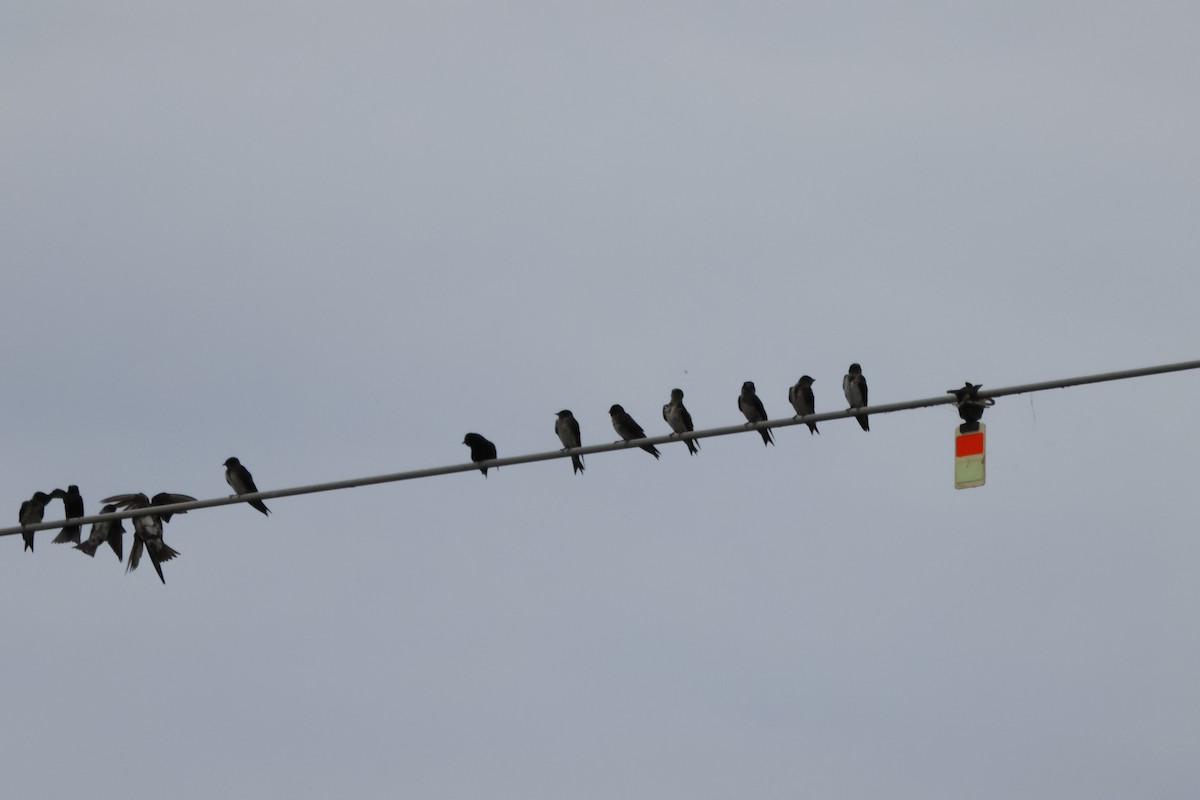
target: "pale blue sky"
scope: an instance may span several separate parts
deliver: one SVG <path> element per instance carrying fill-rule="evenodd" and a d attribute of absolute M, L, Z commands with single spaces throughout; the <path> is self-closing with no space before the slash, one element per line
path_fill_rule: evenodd
<path fill-rule="evenodd" d="M 11 519 L 31 492 L 78 483 L 88 504 L 127 491 L 225 495 L 222 461 L 237 454 L 265 489 L 463 461 L 465 431 L 482 431 L 507 455 L 554 448 L 554 412 L 573 408 L 586 444 L 615 440 L 606 410 L 619 402 L 651 433 L 666 432 L 658 410 L 679 385 L 700 428 L 736 423 L 740 383 L 753 379 L 772 417 L 787 412 L 786 387 L 810 373 L 820 411 L 841 408 L 840 376 L 858 360 L 879 403 L 928 396 L 970 380 L 994 386 L 1199 357 L 1200 119 L 1194 4 L 958 3 L 560 4 L 36 2 L 0 6 L 0 341 L 7 342 L 0 488 Z M 1197 423 L 1185 410 L 1200 377 L 1187 373 L 1001 400 L 989 413 L 989 485 L 966 493 L 952 490 L 952 411 L 942 408 L 877 418 L 866 435 L 851 420 L 780 431 L 773 449 L 752 434 L 709 441 L 697 457 L 667 445 L 660 463 L 634 450 L 593 456 L 582 478 L 561 461 L 271 502 L 270 519 L 242 505 L 194 512 L 169 524 L 165 588 L 147 566 L 128 576 L 106 550 L 91 560 L 40 535 L 32 557 L 14 536 L 0 541 L 6 684 L 0 762 L 11 797 L 799 798 L 1194 798 L 1200 787 L 1200 547 L 1193 480 Z"/>

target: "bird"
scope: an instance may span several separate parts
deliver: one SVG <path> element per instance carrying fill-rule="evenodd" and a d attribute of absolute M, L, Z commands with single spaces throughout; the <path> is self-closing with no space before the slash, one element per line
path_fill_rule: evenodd
<path fill-rule="evenodd" d="M 848 373 L 843 380 L 843 391 L 851 409 L 862 408 L 868 406 L 868 387 L 860 365 L 857 363 L 853 363 L 849 366 Z M 867 414 L 860 414 L 855 416 L 864 431 L 869 431 L 869 420 Z"/>
<path fill-rule="evenodd" d="M 92 558 L 101 544 L 107 541 L 117 557 L 119 562 L 123 559 L 123 537 L 124 529 L 121 520 L 106 520 L 93 523 L 88 540 L 76 545 L 75 549 L 80 550 Z M 103 506 L 100 513 L 107 514 L 115 512 L 118 508 L 111 503 Z"/>
<path fill-rule="evenodd" d="M 646 438 L 645 432 L 637 422 L 618 404 L 614 404 L 609 410 L 611 419 L 614 429 L 622 439 L 627 442 L 638 439 Z M 647 444 L 639 446 L 657 460 L 661 457 L 659 451 L 652 445 Z"/>
<path fill-rule="evenodd" d="M 153 496 L 150 500 L 150 505 L 155 506 L 161 506 L 179 503 L 196 501 L 196 498 L 185 494 L 160 492 Z M 186 514 L 186 511 L 173 511 L 169 512 L 158 512 L 164 523 L 168 523 L 174 514 Z"/>
<path fill-rule="evenodd" d="M 238 495 L 254 493 L 258 491 L 251 474 L 240 462 L 237 457 L 230 457 L 223 463 L 226 468 L 225 475 L 226 481 Z M 250 505 L 265 515 L 269 515 L 270 511 L 260 499 L 248 501 Z"/>
<path fill-rule="evenodd" d="M 475 463 L 497 459 L 497 452 L 496 445 L 480 434 L 472 432 L 466 434 L 462 443 L 470 447 L 470 459 Z M 488 467 L 484 466 L 479 468 L 486 479 Z"/>
<path fill-rule="evenodd" d="M 69 485 L 68 490 L 56 489 L 49 495 L 53 498 L 63 499 L 64 515 L 66 519 L 84 516 L 84 502 L 77 485 Z M 53 541 L 54 544 L 69 543 L 79 544 L 81 537 L 81 528 L 77 525 L 68 525 L 63 528 Z"/>
<path fill-rule="evenodd" d="M 662 410 L 664 419 L 676 434 L 694 431 L 693 421 L 690 414 L 683 403 L 684 392 L 680 389 L 676 388 L 671 391 L 671 398 L 669 403 L 664 405 Z M 696 454 L 700 448 L 697 440 L 689 438 L 684 440 L 691 455 Z"/>
<path fill-rule="evenodd" d="M 803 375 L 795 385 L 789 388 L 788 397 L 789 401 L 797 413 L 797 418 L 807 416 L 815 413 L 815 398 L 811 386 L 815 379 L 807 375 Z M 810 434 L 819 433 L 816 423 L 811 421 L 807 423 Z"/>
<path fill-rule="evenodd" d="M 134 540 L 127 565 L 127 572 L 135 571 L 139 564 L 143 549 L 147 552 L 161 581 L 165 586 L 165 579 L 160 563 L 174 559 L 180 553 L 163 542 L 163 525 L 173 514 L 187 512 L 168 512 L 166 513 L 149 513 L 133 517 L 133 528 Z M 181 494 L 160 492 L 150 499 L 143 493 L 136 493 L 113 496 L 100 501 L 104 503 L 112 503 L 124 509 L 147 509 L 157 506 L 193 501 L 193 497 Z"/>
<path fill-rule="evenodd" d="M 959 430 L 964 433 L 977 431 L 985 409 L 993 405 L 995 401 L 991 398 L 978 399 L 978 392 L 983 384 L 971 384 L 968 380 L 961 389 L 946 391 L 955 396 L 955 405 L 963 422 Z"/>
<path fill-rule="evenodd" d="M 51 496 L 41 491 L 36 491 L 30 500 L 23 502 L 19 510 L 19 522 L 22 527 L 41 522 L 43 518 L 45 508 L 51 499 Z M 34 531 L 21 531 L 24 542 L 24 549 L 33 552 L 34 548 Z"/>
<path fill-rule="evenodd" d="M 580 430 L 578 422 L 574 417 L 571 411 L 563 409 L 556 414 L 555 432 L 566 449 L 576 448 L 581 446 Z M 573 473 L 584 472 L 584 463 L 581 455 L 572 455 Z"/>
<path fill-rule="evenodd" d="M 765 409 L 760 399 L 756 394 L 755 384 L 751 381 L 747 381 L 743 384 L 737 405 L 748 421 L 748 425 L 768 419 Z M 763 428 L 759 430 L 765 445 L 774 443 L 772 432 L 769 428 Z"/>

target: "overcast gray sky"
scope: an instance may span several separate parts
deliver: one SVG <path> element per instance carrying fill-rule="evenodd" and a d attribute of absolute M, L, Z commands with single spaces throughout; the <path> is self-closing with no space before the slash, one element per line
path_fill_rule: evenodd
<path fill-rule="evenodd" d="M 785 391 L 803 372 L 814 376 L 818 411 L 844 407 L 839 382 L 851 360 L 862 363 L 875 403 L 930 396 L 969 380 L 995 386 L 1200 357 L 1200 117 L 1195 3 L 275 3 L 37 2 L 0 4 L 0 340 L 5 343 L 0 501 L 10 520 L 31 492 L 78 483 L 92 512 L 105 495 L 135 491 L 225 495 L 222 461 L 237 454 L 265 489 L 462 462 L 464 432 L 482 431 L 506 456 L 555 448 L 554 412 L 572 408 L 587 444 L 614 440 L 606 409 L 619 402 L 655 435 L 671 388 L 681 387 L 699 428 L 738 423 L 738 387 L 753 379 L 772 417 L 790 414 Z M 271 502 L 269 519 L 242 505 L 197 511 L 169 523 L 166 540 L 180 551 L 161 586 L 148 564 L 127 576 L 108 550 L 89 559 L 41 533 L 32 556 L 15 536 L 0 540 L 3 684 L 0 760 L 6 796 L 26 798 L 396 797 L 461 798 L 1195 798 L 1200 790 L 1200 559 L 1195 482 L 1197 374 L 1185 373 L 1001 400 L 989 413 L 988 486 L 958 493 L 952 487 L 952 410 L 940 408 L 875 418 L 869 435 L 847 420 L 779 431 L 772 449 L 753 434 L 705 441 L 698 457 L 670 444 L 658 463 L 636 450 L 591 456 L 582 478 L 564 460 Z"/>

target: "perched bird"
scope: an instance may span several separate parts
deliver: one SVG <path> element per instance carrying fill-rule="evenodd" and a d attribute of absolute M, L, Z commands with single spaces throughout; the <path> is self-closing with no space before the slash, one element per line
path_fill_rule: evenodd
<path fill-rule="evenodd" d="M 31 524 L 42 522 L 46 505 L 51 501 L 51 496 L 38 490 L 29 500 L 23 502 L 19 510 L 19 522 L 22 527 Z M 21 531 L 24 542 L 24 549 L 32 552 L 34 548 L 34 531 Z"/>
<path fill-rule="evenodd" d="M 123 537 L 124 529 L 121 520 L 110 520 L 93 523 L 88 540 L 74 547 L 92 557 L 100 545 L 107 541 L 120 562 L 123 558 Z M 115 512 L 118 508 L 112 504 L 103 505 L 100 513 L 105 514 Z"/>
<path fill-rule="evenodd" d="M 852 363 L 849 368 L 848 373 L 843 380 L 844 393 L 851 409 L 862 408 L 868 406 L 868 387 L 860 365 L 856 363 Z M 864 431 L 869 431 L 869 420 L 867 414 L 860 414 L 855 416 Z"/>
<path fill-rule="evenodd" d="M 646 438 L 645 432 L 637 422 L 618 404 L 614 404 L 609 411 L 614 429 L 625 442 Z M 641 449 L 651 454 L 657 461 L 660 457 L 660 452 L 652 445 L 642 445 Z"/>
<path fill-rule="evenodd" d="M 226 468 L 225 477 L 228 484 L 234 489 L 235 493 L 239 495 L 258 492 L 251 474 L 240 462 L 237 457 L 230 457 L 223 463 Z M 265 515 L 269 515 L 270 511 L 261 500 L 257 499 L 248 502 L 253 507 Z"/>
<path fill-rule="evenodd" d="M 752 381 L 748 381 L 743 384 L 741 393 L 738 399 L 738 406 L 750 424 L 767 420 L 768 418 L 762 402 L 756 393 L 755 385 Z M 774 443 L 772 432 L 768 427 L 759 430 L 765 445 Z"/>
<path fill-rule="evenodd" d="M 684 392 L 677 388 L 671 391 L 671 399 L 669 403 L 663 406 L 663 418 L 676 434 L 694 431 L 693 421 L 690 414 L 683 403 Z M 688 438 L 685 442 L 691 455 L 697 454 L 699 447 L 698 441 Z"/>
<path fill-rule="evenodd" d="M 566 449 L 581 447 L 580 429 L 577 421 L 570 410 L 557 411 L 555 427 L 556 434 Z M 573 473 L 584 472 L 584 463 L 581 455 L 572 455 Z"/>
<path fill-rule="evenodd" d="M 127 572 L 135 570 L 139 564 L 143 549 L 147 552 L 161 581 L 165 584 L 161 563 L 172 559 L 179 555 L 178 551 L 166 545 L 163 539 L 163 524 L 174 514 L 187 512 L 169 512 L 164 514 L 150 513 L 133 517 L 133 528 L 134 540 L 127 566 Z M 196 500 L 187 494 L 165 493 L 157 493 L 151 501 L 144 493 L 125 494 L 106 498 L 101 502 L 112 503 L 124 509 L 148 509 L 153 507 Z"/>
<path fill-rule="evenodd" d="M 978 399 L 978 392 L 982 385 L 965 382 L 961 389 L 946 392 L 955 396 L 955 405 L 963 422 L 959 430 L 964 433 L 977 431 L 985 409 L 992 406 L 996 401 L 992 398 Z"/>
<path fill-rule="evenodd" d="M 84 516 L 84 502 L 77 485 L 70 485 L 65 493 L 62 489 L 56 489 L 51 493 L 51 497 L 62 499 L 64 507 L 64 515 L 66 519 Z M 69 543 L 79 544 L 81 538 L 81 528 L 77 525 L 67 525 L 63 529 L 53 541 L 54 544 Z"/>
<path fill-rule="evenodd" d="M 811 386 L 815 379 L 807 375 L 803 375 L 795 385 L 789 388 L 788 397 L 789 401 L 797 413 L 797 418 L 807 416 L 815 413 L 815 398 Z M 810 433 L 820 433 L 815 422 L 807 422 Z"/>
<path fill-rule="evenodd" d="M 465 435 L 462 444 L 469 446 L 471 460 L 475 463 L 497 459 L 496 445 L 480 434 L 472 432 Z M 487 467 L 480 467 L 480 471 L 487 477 Z"/>
<path fill-rule="evenodd" d="M 163 506 L 179 503 L 195 501 L 197 498 L 184 494 L 160 492 L 153 496 L 150 500 L 150 506 Z M 174 514 L 186 514 L 186 511 L 171 512 L 160 512 L 159 515 L 164 523 L 168 523 Z"/>

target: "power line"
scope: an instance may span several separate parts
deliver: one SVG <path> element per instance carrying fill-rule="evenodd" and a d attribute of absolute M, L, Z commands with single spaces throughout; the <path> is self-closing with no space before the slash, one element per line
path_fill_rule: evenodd
<path fill-rule="evenodd" d="M 67 525 L 83 525 L 105 520 L 124 519 L 154 513 L 182 513 L 190 510 L 248 502 L 256 499 L 265 500 L 403 481 L 476 470 L 482 467 L 500 467 L 638 447 L 745 433 L 761 430 L 855 417 L 860 414 L 875 415 L 955 403 L 955 397 L 947 393 L 928 398 L 786 418 L 700 430 L 683 434 L 674 434 L 561 450 L 548 451 L 486 461 L 477 464 L 472 462 L 322 483 L 152 507 L 150 512 L 145 508 L 79 517 L 0 529 L 0 537 L 22 532 L 61 528 Z M 984 399 L 1181 371 L 1200 369 L 1200 360 L 1183 362 L 1010 386 L 997 389 L 980 389 L 977 396 Z"/>

